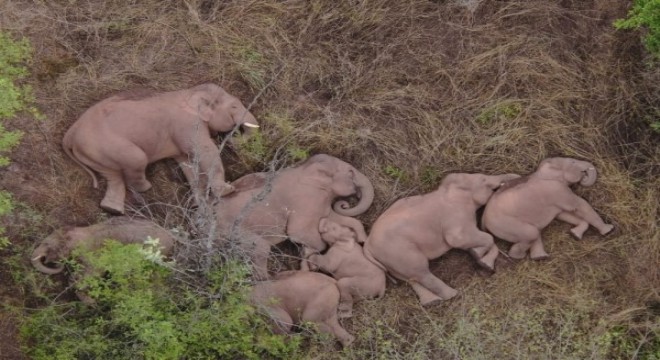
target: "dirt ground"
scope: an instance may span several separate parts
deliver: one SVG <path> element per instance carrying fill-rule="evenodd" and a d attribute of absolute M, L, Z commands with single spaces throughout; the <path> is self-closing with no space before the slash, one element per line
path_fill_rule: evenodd
<path fill-rule="evenodd" d="M 629 0 L 436 1 L 353 0 L 349 1 L 201 1 L 54 1 L 0 0 L 0 29 L 30 40 L 34 48 L 29 82 L 44 121 L 23 115 L 9 121 L 7 127 L 25 132 L 21 145 L 11 155 L 13 164 L 0 170 L 0 188 L 10 191 L 18 204 L 13 214 L 2 220 L 13 244 L 0 255 L 0 303 L 27 310 L 44 305 L 43 293 L 54 298 L 66 290 L 64 278 L 47 279 L 31 270 L 28 257 L 35 244 L 57 226 L 90 224 L 108 217 L 97 207 L 104 192 L 92 188 L 89 176 L 62 153 L 61 136 L 85 109 L 111 94 L 128 89 L 175 90 L 210 81 L 220 85 L 247 104 L 258 96 L 252 110 L 262 125 L 265 149 L 246 151 L 227 149 L 222 153 L 229 180 L 266 168 L 279 147 L 286 155 L 279 166 L 294 164 L 297 153 L 327 153 L 352 163 L 374 182 L 377 197 L 370 210 L 359 218 L 367 227 L 398 198 L 433 191 L 445 175 L 452 172 L 531 173 L 546 156 L 567 156 L 593 161 L 600 174 L 594 187 L 576 189 L 616 231 L 604 238 L 591 228 L 579 243 L 568 236 L 569 225 L 554 221 L 543 233 L 550 259 L 542 261 L 499 259 L 495 274 L 484 273 L 467 253 L 454 250 L 430 264 L 435 274 L 461 292 L 459 297 L 430 308 L 422 308 L 408 285 L 389 283 L 385 298 L 356 304 L 355 317 L 342 322 L 358 339 L 352 349 L 340 353 L 335 347 L 308 346 L 309 358 L 503 359 L 508 358 L 658 358 L 660 354 L 660 232 L 658 225 L 660 190 L 660 137 L 647 124 L 660 115 L 660 66 L 650 64 L 637 32 L 615 30 L 611 22 L 626 15 Z M 132 213 L 145 213 L 166 227 L 182 225 L 170 205 L 184 202 L 188 188 L 173 161 L 162 161 L 148 168 L 154 189 L 129 199 Z M 18 335 L 18 315 L 0 308 L 0 359 L 22 359 Z M 497 245 L 505 252 L 510 245 L 500 240 Z"/>

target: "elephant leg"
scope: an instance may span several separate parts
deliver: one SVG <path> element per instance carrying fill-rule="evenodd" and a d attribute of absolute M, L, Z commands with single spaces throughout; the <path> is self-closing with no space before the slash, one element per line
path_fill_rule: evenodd
<path fill-rule="evenodd" d="M 512 232 L 507 240 L 515 243 L 514 244 L 509 251 L 509 257 L 516 259 L 524 259 L 533 242 L 541 237 L 539 229 L 530 224 L 524 223 L 518 223 L 515 229 L 515 232 Z"/>
<path fill-rule="evenodd" d="M 136 152 L 136 156 L 140 154 L 141 156 L 132 159 L 131 163 L 123 163 L 124 166 L 122 170 L 126 183 L 130 187 L 139 192 L 144 192 L 151 189 L 152 185 L 146 178 L 145 170 L 148 164 L 148 160 L 145 154 Z"/>
<path fill-rule="evenodd" d="M 524 241 L 526 242 L 519 242 L 514 244 L 510 249 L 508 254 L 511 258 L 516 259 L 523 259 L 526 257 L 527 253 L 531 246 L 531 242 Z"/>
<path fill-rule="evenodd" d="M 338 281 L 337 285 L 339 289 L 340 293 L 340 299 L 338 307 L 338 314 L 339 318 L 348 318 L 352 317 L 353 299 L 352 292 L 355 287 L 354 280 L 353 278 L 343 278 Z"/>
<path fill-rule="evenodd" d="M 323 322 L 317 323 L 319 331 L 326 333 L 332 334 L 339 340 L 343 347 L 349 346 L 356 338 L 347 331 L 340 325 L 337 314 L 333 314 L 332 316 Z"/>
<path fill-rule="evenodd" d="M 112 172 L 105 172 L 105 171 L 100 174 L 107 179 L 107 189 L 104 197 L 99 206 L 104 210 L 114 214 L 124 214 L 124 204 L 126 193 L 125 183 L 120 173 L 116 171 Z"/>
<path fill-rule="evenodd" d="M 577 196 L 578 204 L 576 210 L 576 215 L 586 221 L 591 225 L 595 227 L 599 231 L 601 235 L 605 235 L 612 231 L 614 227 L 613 225 L 604 223 L 602 219 L 595 211 L 587 201 Z"/>
<path fill-rule="evenodd" d="M 428 268 L 428 262 L 427 264 L 426 274 L 419 279 L 419 283 L 429 290 L 437 295 L 444 300 L 448 300 L 454 297 L 458 294 L 458 291 L 452 288 L 445 283 L 430 272 Z"/>
<path fill-rule="evenodd" d="M 175 158 L 178 163 L 188 183 L 191 187 L 195 200 L 198 201 L 198 199 L 203 199 L 204 191 L 206 189 L 207 185 L 204 177 L 200 176 L 198 168 L 196 174 L 194 165 L 189 162 L 186 156 L 179 156 Z"/>
<path fill-rule="evenodd" d="M 454 248 L 458 248 L 469 251 L 481 266 L 491 271 L 494 271 L 494 261 L 497 256 L 498 250 L 495 245 L 493 236 L 479 230 L 475 227 L 470 227 L 468 228 L 464 228 L 454 232 L 449 231 L 445 236 L 447 243 Z"/>
<path fill-rule="evenodd" d="M 490 249 L 484 256 L 477 260 L 479 264 L 480 265 L 485 268 L 491 271 L 495 271 L 495 267 L 494 269 L 496 259 L 499 255 L 499 248 L 495 245 L 493 245 Z"/>
<path fill-rule="evenodd" d="M 443 301 L 443 299 L 416 282 L 410 282 L 410 284 L 417 295 L 422 306 L 430 306 L 439 303 Z"/>
<path fill-rule="evenodd" d="M 221 197 L 233 192 L 235 190 L 233 186 L 225 182 L 224 169 L 220 156 L 220 153 L 217 147 L 209 137 L 202 137 L 197 139 L 199 143 L 195 145 L 196 153 L 198 157 L 200 169 L 206 175 L 210 189 L 216 197 Z"/>
<path fill-rule="evenodd" d="M 480 258 L 486 254 L 494 244 L 494 240 L 493 236 L 485 232 L 480 231 L 475 227 L 468 227 L 454 230 L 450 230 L 446 232 L 444 237 L 448 244 L 453 248 L 457 248 L 471 251 L 475 257 Z"/>
<path fill-rule="evenodd" d="M 560 220 L 575 226 L 570 230 L 570 232 L 574 238 L 578 240 L 582 239 L 584 232 L 588 229 L 589 225 L 586 221 L 576 216 L 572 213 L 564 211 L 558 214 L 556 218 Z"/>
<path fill-rule="evenodd" d="M 303 271 L 310 271 L 310 265 L 308 259 L 308 257 L 317 252 L 307 246 L 303 246 L 302 257 L 300 265 L 300 270 Z"/>
<path fill-rule="evenodd" d="M 546 259 L 550 256 L 548 254 L 544 249 L 542 239 L 543 238 L 539 237 L 531 243 L 530 252 L 530 258 L 533 260 L 539 260 Z"/>
<path fill-rule="evenodd" d="M 256 280 L 266 280 L 269 278 L 267 265 L 271 246 L 269 242 L 262 238 L 256 235 L 246 235 L 245 237 L 249 239 L 249 244 L 245 250 L 250 254 L 253 268 L 253 278 Z"/>
<path fill-rule="evenodd" d="M 284 309 L 278 308 L 269 308 L 268 312 L 270 317 L 274 321 L 275 325 L 273 327 L 273 333 L 278 334 L 283 334 L 290 333 L 293 325 L 293 320 L 291 316 Z"/>

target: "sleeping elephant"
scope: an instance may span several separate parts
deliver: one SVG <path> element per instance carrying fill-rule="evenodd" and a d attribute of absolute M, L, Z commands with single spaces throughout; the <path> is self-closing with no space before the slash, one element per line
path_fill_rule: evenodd
<path fill-rule="evenodd" d="M 366 299 L 382 297 L 385 291 L 386 283 L 385 269 L 372 262 L 365 257 L 362 246 L 356 243 L 356 235 L 351 229 L 327 219 L 320 219 L 319 228 L 322 239 L 330 245 L 330 249 L 323 255 L 313 254 L 308 257 L 309 265 L 332 274 L 336 280 L 341 296 L 338 311 L 339 318 L 351 317 L 354 299 Z"/>
<path fill-rule="evenodd" d="M 591 224 L 603 235 L 612 231 L 613 226 L 604 222 L 587 201 L 572 192 L 570 185 L 577 183 L 584 186 L 592 186 L 598 177 L 594 165 L 589 162 L 568 158 L 555 157 L 547 159 L 541 162 L 536 172 L 506 184 L 494 194 L 486 206 L 482 220 L 484 228 L 499 238 L 514 243 L 509 252 L 509 256 L 516 259 L 524 258 L 529 250 L 531 259 L 542 259 L 548 257 L 542 242 L 541 231 L 555 218 L 572 224 L 571 234 L 579 240 Z"/>
<path fill-rule="evenodd" d="M 171 256 L 175 242 L 175 240 L 171 233 L 151 221 L 134 219 L 126 217 L 115 217 L 106 221 L 85 227 L 66 227 L 56 230 L 42 241 L 33 252 L 31 258 L 31 263 L 37 270 L 46 274 L 54 275 L 62 272 L 64 268 L 60 261 L 69 257 L 74 249 L 79 248 L 89 251 L 99 250 L 107 240 L 112 239 L 124 244 L 137 244 L 142 243 L 149 237 L 158 240 L 159 250 L 163 256 Z M 82 292 L 77 292 L 78 297 L 84 302 L 89 303 L 94 302 Z M 90 269 L 83 269 L 83 273 L 88 273 Z M 85 261 L 81 259 L 84 266 Z"/>
<path fill-rule="evenodd" d="M 100 206 L 107 212 L 124 214 L 125 184 L 137 191 L 143 192 L 151 188 L 151 183 L 145 178 L 145 169 L 148 164 L 164 158 L 174 158 L 179 162 L 189 183 L 195 184 L 191 163 L 198 164 L 202 176 L 198 186 L 203 187 L 207 182 L 214 194 L 219 197 L 232 191 L 232 187 L 225 183 L 224 172 L 219 150 L 210 136 L 217 133 L 230 131 L 236 125 L 251 128 L 259 127 L 256 120 L 237 98 L 229 94 L 216 84 L 204 84 L 188 89 L 162 93 L 134 94 L 126 93 L 113 96 L 92 106 L 72 125 L 63 138 L 63 150 L 91 175 L 94 187 L 99 187 L 93 169 L 107 179 L 107 189 Z"/>
<path fill-rule="evenodd" d="M 252 258 L 256 278 L 267 278 L 267 261 L 270 247 L 287 239 L 303 245 L 303 259 L 312 252 L 320 252 L 326 248 L 326 244 L 321 238 L 318 228 L 321 219 L 326 218 L 355 231 L 358 241 L 363 243 L 367 238 L 362 222 L 352 217 L 366 211 L 370 206 L 374 197 L 374 189 L 368 178 L 348 163 L 329 155 L 319 154 L 311 157 L 299 165 L 281 170 L 273 174 L 261 173 L 249 174 L 231 183 L 235 188 L 234 192 L 222 198 L 215 208 L 220 229 L 224 232 L 224 238 L 232 241 L 237 238 Z M 354 207 L 347 207 L 346 198 L 356 195 L 360 200 Z M 306 264 L 304 260 L 301 268 L 306 269 Z"/>
<path fill-rule="evenodd" d="M 381 264 L 394 276 L 411 284 L 422 305 L 428 305 L 454 297 L 458 292 L 432 274 L 429 268 L 429 260 L 440 257 L 452 248 L 468 249 L 482 266 L 492 270 L 498 253 L 493 237 L 477 228 L 476 213 L 477 209 L 486 203 L 496 189 L 505 181 L 519 177 L 514 174 L 491 176 L 479 174 L 450 174 L 445 177 L 436 191 L 426 194 L 401 199 L 397 201 L 380 216 L 373 225 L 364 249 L 366 257 Z"/>
<path fill-rule="evenodd" d="M 277 274 L 273 280 L 260 282 L 253 286 L 250 297 L 252 303 L 263 307 L 276 324 L 274 328 L 274 333 L 290 333 L 293 325 L 308 321 L 316 324 L 319 331 L 334 335 L 344 347 L 349 345 L 354 341 L 354 337 L 341 326 L 338 321 L 337 311 L 340 295 L 336 280 L 321 273 L 301 271 L 285 271 Z"/>

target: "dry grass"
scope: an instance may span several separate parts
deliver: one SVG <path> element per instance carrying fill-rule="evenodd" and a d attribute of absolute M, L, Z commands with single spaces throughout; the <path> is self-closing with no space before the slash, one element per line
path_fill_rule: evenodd
<path fill-rule="evenodd" d="M 13 169 L 0 171 L 0 183 L 44 219 L 35 232 L 30 221 L 18 221 L 9 230 L 18 248 L 28 248 L 53 226 L 90 223 L 103 216 L 97 206 L 101 196 L 83 171 L 66 158 L 59 146 L 63 133 L 88 106 L 116 91 L 143 87 L 160 90 L 179 89 L 206 81 L 216 82 L 248 104 L 268 83 L 272 82 L 252 109 L 263 125 L 265 152 L 256 157 L 230 150 L 223 155 L 230 179 L 265 168 L 275 148 L 333 154 L 354 164 L 374 181 L 377 198 L 371 210 L 361 218 L 367 226 L 397 198 L 432 190 L 449 172 L 528 173 L 545 157 L 558 155 L 589 159 L 597 165 L 601 175 L 595 187 L 577 190 L 618 230 L 603 240 L 591 230 L 581 243 L 570 239 L 566 224 L 553 224 L 544 233 L 551 259 L 544 262 L 500 262 L 496 275 L 484 276 L 466 254 L 454 251 L 433 264 L 436 272 L 463 295 L 437 307 L 422 310 L 408 286 L 390 284 L 385 299 L 357 304 L 356 317 L 343 322 L 359 339 L 354 347 L 341 355 L 350 358 L 466 358 L 633 358 L 652 348 L 659 357 L 660 255 L 658 220 L 660 157 L 658 138 L 644 125 L 644 118 L 657 113 L 660 83 L 659 69 L 646 66 L 637 36 L 613 31 L 611 21 L 626 14 L 627 1 L 329 1 L 166 1 L 112 2 L 92 0 L 36 2 L 16 0 L 0 5 L 1 28 L 29 38 L 35 47 L 32 85 L 46 120 L 17 119 L 11 126 L 28 132 L 15 156 Z M 143 195 L 149 208 L 154 218 L 168 226 L 180 225 L 182 215 L 172 215 L 169 204 L 182 202 L 187 188 L 169 161 L 150 169 L 155 189 Z M 309 358 L 337 358 L 336 347 L 309 341 Z M 393 178 L 387 167 L 397 168 L 402 177 Z"/>

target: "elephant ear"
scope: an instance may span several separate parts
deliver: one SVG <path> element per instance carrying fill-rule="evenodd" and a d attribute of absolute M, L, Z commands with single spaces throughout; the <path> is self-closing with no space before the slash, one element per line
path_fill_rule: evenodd
<path fill-rule="evenodd" d="M 331 188 L 333 181 L 333 174 L 327 169 L 328 165 L 326 162 L 320 161 L 315 161 L 303 164 L 301 168 L 304 170 L 304 174 L 301 178 L 300 182 L 304 184 L 310 184 L 316 187 L 320 187 L 324 189 L 328 189 Z"/>
<path fill-rule="evenodd" d="M 196 116 L 200 119 L 206 122 L 209 122 L 214 114 L 215 108 L 218 103 L 217 99 L 213 98 L 210 93 L 203 91 L 196 91 L 185 101 L 184 108 L 187 112 Z"/>

